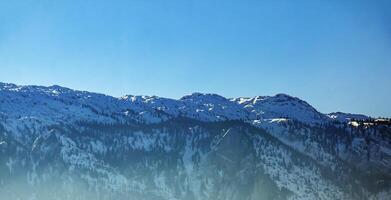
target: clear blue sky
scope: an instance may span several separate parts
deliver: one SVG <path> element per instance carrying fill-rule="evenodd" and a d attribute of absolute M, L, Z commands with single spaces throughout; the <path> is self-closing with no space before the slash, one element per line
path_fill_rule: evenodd
<path fill-rule="evenodd" d="M 184 0 L 180 1 L 168 0 L 155 1 L 149 0 L 100 1 L 96 0 L 56 1 L 46 0 L 0 1 L 0 81 L 21 84 L 52 85 L 56 84 L 76 89 L 93 91 L 118 96 L 126 94 L 145 94 L 176 98 L 196 91 L 217 93 L 227 97 L 266 95 L 285 93 L 302 98 L 322 112 L 341 111 L 391 117 L 391 2 L 386 0 L 294 0 L 236 0 Z"/>

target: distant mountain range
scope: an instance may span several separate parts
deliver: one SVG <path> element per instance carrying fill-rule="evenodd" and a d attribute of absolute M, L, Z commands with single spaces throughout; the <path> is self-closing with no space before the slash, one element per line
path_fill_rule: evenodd
<path fill-rule="evenodd" d="M 298 98 L 283 94 L 278 94 L 274 96 L 258 96 L 251 98 L 240 98 L 228 99 L 216 94 L 211 94 L 195 93 L 183 97 L 178 100 L 153 96 L 141 96 L 127 95 L 120 98 L 94 93 L 74 90 L 58 86 L 43 87 L 41 86 L 20 86 L 12 84 L 0 83 L 2 112 L 10 116 L 19 116 L 55 119 L 57 116 L 63 120 L 79 120 L 83 119 L 90 121 L 116 122 L 133 120 L 142 123 L 156 123 L 179 117 L 185 117 L 202 121 L 212 121 L 241 120 L 245 121 L 274 119 L 281 118 L 296 120 L 310 125 L 326 123 L 333 121 L 346 122 L 351 118 L 360 119 L 369 119 L 369 116 L 337 112 L 328 114 L 320 113 L 308 103 Z"/>
<path fill-rule="evenodd" d="M 337 112 L 328 114 L 321 113 L 301 99 L 284 94 L 246 98 L 226 98 L 216 94 L 193 93 L 177 100 L 153 96 L 138 96 L 128 95 L 118 98 L 96 93 L 74 90 L 58 86 L 22 86 L 0 82 L 0 199 L 35 199 L 39 200 L 64 199 L 139 199 L 144 200 L 192 199 L 196 200 L 293 199 L 391 199 L 391 128 L 388 124 L 368 123 L 359 126 L 352 122 L 376 120 L 364 115 Z"/>

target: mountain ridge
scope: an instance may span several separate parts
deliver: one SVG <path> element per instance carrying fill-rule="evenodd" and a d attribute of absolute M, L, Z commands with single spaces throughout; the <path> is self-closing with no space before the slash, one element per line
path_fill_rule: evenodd
<path fill-rule="evenodd" d="M 7 92 L 12 93 L 33 94 L 52 97 L 63 96 L 70 96 L 73 98 L 82 98 L 86 99 L 93 98 L 108 99 L 112 102 L 116 101 L 120 104 L 125 104 L 123 109 L 146 110 L 152 111 L 157 110 L 162 111 L 174 116 L 183 115 L 192 118 L 197 118 L 202 120 L 211 121 L 232 119 L 239 120 L 247 120 L 281 118 L 288 118 L 304 122 L 310 124 L 321 123 L 336 120 L 340 122 L 345 122 L 354 116 L 360 116 L 360 119 L 370 119 L 371 117 L 365 115 L 336 112 L 326 114 L 318 111 L 308 103 L 296 97 L 289 95 L 280 93 L 273 96 L 263 96 L 230 98 L 226 98 L 218 94 L 197 92 L 175 99 L 155 96 L 135 95 L 125 95 L 121 97 L 115 97 L 105 94 L 76 90 L 56 85 L 46 87 L 42 86 L 28 85 L 24 86 L 0 82 L 0 92 L 4 93 Z"/>

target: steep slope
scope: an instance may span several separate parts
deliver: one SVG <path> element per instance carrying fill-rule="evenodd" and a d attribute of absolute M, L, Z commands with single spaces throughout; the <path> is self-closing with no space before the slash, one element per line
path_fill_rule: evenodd
<path fill-rule="evenodd" d="M 324 115 L 304 101 L 284 94 L 268 97 L 240 98 L 230 99 L 214 94 L 193 93 L 177 100 L 152 96 L 135 96 L 129 95 L 119 98 L 60 87 L 22 86 L 0 83 L 0 199 L 53 199 L 53 194 L 59 199 L 161 199 L 308 199 L 389 199 L 391 195 L 391 129 L 388 125 L 350 126 L 347 119 L 359 119 L 359 115 L 336 113 Z"/>
<path fill-rule="evenodd" d="M 7 165 L 1 169 L 2 194 L 14 198 L 28 199 L 33 195 L 37 199 L 46 199 L 45 187 L 54 184 L 62 189 L 57 190 L 59 199 L 72 199 L 81 192 L 87 196 L 97 194 L 96 199 L 126 199 L 130 196 L 140 199 L 284 199 L 313 199 L 318 196 L 328 199 L 348 197 L 348 192 L 338 187 L 339 183 L 323 175 L 320 168 L 311 159 L 301 156 L 266 133 L 239 122 L 209 123 L 202 123 L 185 120 L 174 120 L 162 124 L 149 126 L 128 126 L 104 125 L 97 123 L 79 124 L 57 127 L 51 127 L 50 131 L 36 130 L 37 139 L 21 143 L 8 139 L 9 147 L 3 148 L 1 157 L 6 161 Z M 69 191 L 69 197 L 62 194 L 63 190 Z M 17 177 L 27 177 L 21 182 Z M 55 181 L 59 178 L 62 184 Z M 23 190 L 15 186 L 23 186 Z M 73 184 L 79 186 L 74 189 Z"/>

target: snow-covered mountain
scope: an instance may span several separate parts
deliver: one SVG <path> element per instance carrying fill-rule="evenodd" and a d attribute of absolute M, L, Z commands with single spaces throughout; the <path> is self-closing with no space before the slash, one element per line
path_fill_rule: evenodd
<path fill-rule="evenodd" d="M 268 96 L 264 97 L 259 96 L 251 98 L 238 98 L 233 100 L 244 107 L 248 111 L 255 114 L 258 118 L 265 119 L 283 118 L 292 119 L 305 123 L 312 124 L 319 124 L 323 123 L 328 122 L 328 117 L 322 114 L 306 102 L 298 98 L 294 97 L 284 94 L 278 94 L 272 97 Z"/>
<path fill-rule="evenodd" d="M 178 99 L 172 99 L 153 96 L 138 96 L 128 95 L 118 98 L 101 94 L 74 90 L 58 86 L 20 86 L 12 84 L 0 83 L 0 199 L 147 199 L 346 199 L 389 199 L 391 195 L 391 129 L 388 125 L 350 126 L 348 122 L 352 119 L 369 120 L 368 116 L 343 113 L 323 114 L 301 99 L 284 94 L 230 99 L 214 94 L 194 93 Z"/>
<path fill-rule="evenodd" d="M 283 94 L 278 94 L 274 96 L 229 99 L 215 94 L 209 94 L 195 93 L 183 97 L 178 100 L 171 99 L 154 96 L 139 96 L 127 95 L 121 98 L 117 98 L 101 94 L 82 91 L 78 91 L 58 86 L 43 87 L 37 86 L 20 86 L 12 84 L 0 83 L 1 112 L 5 115 L 12 117 L 24 116 L 48 120 L 80 120 L 110 122 L 111 121 L 124 121 L 133 120 L 144 123 L 157 123 L 169 119 L 179 117 L 186 117 L 201 121 L 250 120 L 283 118 L 296 120 L 308 124 L 318 124 L 327 123 L 332 120 L 336 120 L 344 122 L 353 116 L 361 119 L 370 117 L 342 113 L 322 114 L 306 102 L 298 98 Z"/>

